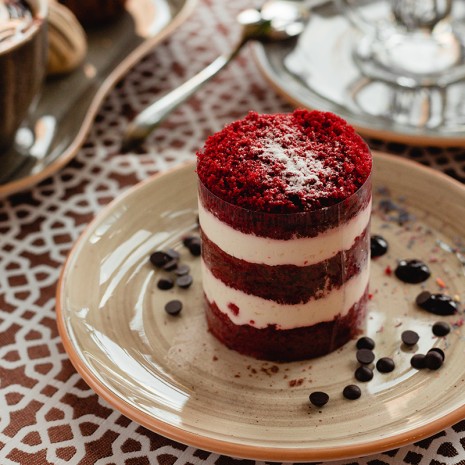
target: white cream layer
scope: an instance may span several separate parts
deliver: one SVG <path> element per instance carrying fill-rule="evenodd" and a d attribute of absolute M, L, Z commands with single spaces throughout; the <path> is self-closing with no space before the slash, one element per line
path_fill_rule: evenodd
<path fill-rule="evenodd" d="M 332 320 L 338 315 L 345 315 L 354 304 L 358 302 L 365 292 L 369 279 L 369 261 L 363 270 L 338 289 L 334 289 L 324 297 L 301 304 L 281 304 L 242 292 L 228 286 L 213 276 L 202 259 L 203 288 L 209 302 L 214 302 L 221 312 L 225 313 L 235 325 L 247 324 L 257 328 L 264 328 L 271 324 L 276 324 L 278 329 L 289 329 L 310 326 L 318 323 Z M 227 307 L 232 303 L 240 309 L 237 315 Z"/>
<path fill-rule="evenodd" d="M 311 238 L 294 238 L 290 240 L 283 240 L 267 238 L 241 232 L 221 221 L 215 216 L 204 208 L 201 202 L 199 202 L 199 221 L 204 234 L 223 251 L 231 256 L 251 263 L 264 264 L 272 266 L 290 264 L 298 266 L 305 266 L 318 263 L 332 257 L 342 250 L 349 250 L 356 238 L 365 230 L 369 223 L 371 212 L 371 199 L 366 208 L 361 211 L 347 222 Z"/>

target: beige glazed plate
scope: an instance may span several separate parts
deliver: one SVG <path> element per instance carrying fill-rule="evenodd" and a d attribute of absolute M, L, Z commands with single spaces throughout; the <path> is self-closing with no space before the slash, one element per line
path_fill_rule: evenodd
<path fill-rule="evenodd" d="M 410 161 L 378 153 L 375 159 L 375 197 L 372 232 L 383 235 L 390 243 L 388 255 L 372 260 L 371 299 L 364 333 L 376 340 L 376 357 L 388 356 L 395 360 L 396 368 L 391 374 L 376 373 L 370 383 L 359 383 L 363 396 L 357 401 L 347 401 L 341 395 L 343 387 L 354 382 L 355 358 L 354 341 L 331 355 L 310 361 L 277 364 L 255 360 L 226 349 L 207 332 L 204 316 L 199 263 L 182 245 L 182 238 L 196 231 L 196 178 L 192 164 L 153 178 L 137 186 L 111 204 L 87 229 L 73 249 L 64 268 L 57 293 L 57 308 L 59 329 L 67 351 L 74 365 L 89 385 L 119 411 L 148 428 L 175 440 L 204 449 L 238 457 L 276 461 L 332 460 L 359 456 L 398 447 L 433 434 L 465 417 L 465 366 L 462 361 L 465 346 L 462 309 L 454 316 L 438 317 L 416 307 L 414 301 L 420 290 L 441 291 L 465 301 L 463 241 L 465 228 L 465 187 L 441 174 Z M 148 259 L 152 250 L 174 248 L 181 253 L 181 261 L 191 266 L 194 283 L 190 289 L 158 290 L 156 282 L 164 273 L 153 268 Z M 401 258 L 423 258 L 431 268 L 432 275 L 424 285 L 403 285 L 390 271 Z M 427 351 L 433 346 L 442 348 L 446 355 L 445 364 L 437 371 L 411 369 L 409 361 L 413 353 Z M 308 396 L 314 389 L 329 392 L 330 402 L 320 410 L 309 405 Z M 411 350 L 401 346 L 400 335 L 406 329 L 415 329 L 421 336 L 418 345 Z M 447 320 L 452 326 L 452 332 L 445 338 L 434 338 L 430 327 L 437 320 Z M 175 297 L 185 304 L 181 314 L 176 317 L 165 314 L 164 304 Z"/>
<path fill-rule="evenodd" d="M 36 107 L 22 128 L 18 130 L 15 146 L 6 153 L 0 154 L 0 199 L 14 193 L 31 187 L 59 170 L 73 158 L 85 140 L 102 101 L 120 78 L 145 55 L 179 26 L 192 10 L 197 0 L 127 0 L 126 10 L 122 16 L 110 24 L 86 31 L 88 40 L 88 52 L 84 64 L 67 76 L 47 80 Z"/>

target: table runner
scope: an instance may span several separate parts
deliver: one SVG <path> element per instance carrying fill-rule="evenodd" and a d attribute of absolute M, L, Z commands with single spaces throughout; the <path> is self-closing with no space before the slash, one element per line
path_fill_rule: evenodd
<path fill-rule="evenodd" d="M 159 95 L 181 83 L 221 53 L 228 51 L 240 33 L 234 19 L 239 10 L 253 5 L 247 1 L 200 0 L 196 10 L 186 23 L 127 74 L 105 100 L 86 141 L 74 160 L 61 171 L 30 190 L 0 201 L 0 421 L 0 464 L 113 464 L 138 465 L 153 464 L 170 465 L 201 464 L 233 465 L 239 460 L 200 450 L 174 442 L 148 430 L 123 416 L 95 394 L 75 371 L 64 350 L 57 331 L 55 316 L 55 290 L 60 270 L 70 249 L 88 223 L 105 205 L 127 189 L 155 172 L 163 172 L 187 160 L 194 160 L 196 151 L 207 136 L 251 110 L 268 113 L 290 111 L 291 107 L 267 86 L 248 50 L 244 50 L 231 66 L 171 115 L 137 152 L 122 155 L 120 148 L 122 130 L 134 114 Z M 335 465 L 450 465 L 465 464 L 465 420 L 432 437 L 399 449 L 367 457 L 327 463 Z M 446 149 L 409 147 L 400 144 L 371 140 L 370 146 L 419 161 L 465 182 L 465 149 L 455 148 Z"/>

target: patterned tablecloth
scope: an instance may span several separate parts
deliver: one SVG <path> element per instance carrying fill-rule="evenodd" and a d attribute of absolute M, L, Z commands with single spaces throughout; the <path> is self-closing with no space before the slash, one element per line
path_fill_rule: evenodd
<path fill-rule="evenodd" d="M 237 11 L 251 3 L 246 1 L 202 0 L 187 22 L 131 71 L 114 89 L 103 104 L 87 140 L 73 161 L 61 171 L 32 189 L 0 202 L 0 464 L 116 464 L 135 465 L 234 464 L 235 460 L 173 442 L 150 431 L 121 415 L 95 394 L 76 372 L 69 360 L 58 335 L 55 317 L 55 290 L 60 270 L 71 247 L 91 219 L 110 201 L 130 187 L 154 173 L 164 171 L 187 160 L 193 160 L 195 152 L 207 136 L 251 109 L 261 112 L 278 112 L 291 110 L 290 106 L 268 87 L 247 50 L 224 72 L 171 115 L 137 153 L 121 154 L 119 147 L 122 131 L 130 118 L 157 95 L 180 84 L 219 54 L 229 49 L 239 33 L 233 19 Z M 433 437 L 399 449 L 364 458 L 338 461 L 333 464 L 386 465 L 410 464 L 414 465 L 465 464 L 465 420 Z M 371 140 L 372 146 L 418 160 L 465 182 L 465 150 L 408 147 Z"/>

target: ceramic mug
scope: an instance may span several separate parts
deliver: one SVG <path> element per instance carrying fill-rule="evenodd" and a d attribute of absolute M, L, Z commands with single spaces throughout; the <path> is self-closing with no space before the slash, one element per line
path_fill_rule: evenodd
<path fill-rule="evenodd" d="M 13 143 L 16 131 L 26 117 L 32 103 L 39 92 L 45 75 L 47 55 L 47 20 L 48 0 L 0 0 L 0 155 Z"/>

